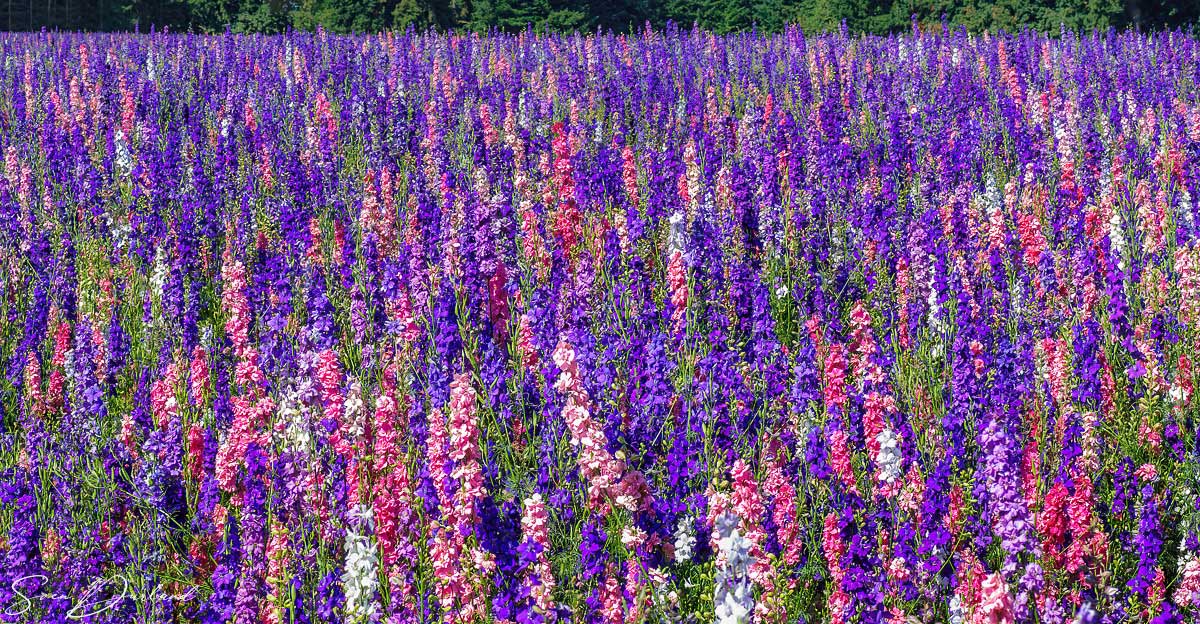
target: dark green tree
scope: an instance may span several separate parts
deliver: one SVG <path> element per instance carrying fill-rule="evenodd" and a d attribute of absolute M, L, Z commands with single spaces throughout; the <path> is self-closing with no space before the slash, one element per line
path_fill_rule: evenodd
<path fill-rule="evenodd" d="M 587 32 L 599 29 L 627 32 L 639 30 L 646 23 L 659 28 L 671 21 L 686 30 L 694 24 L 718 33 L 745 31 L 776 32 L 793 23 L 808 32 L 837 30 L 843 23 L 851 32 L 902 33 L 911 30 L 914 18 L 921 29 L 938 30 L 945 26 L 964 27 L 971 31 L 1016 31 L 1027 27 L 1054 33 L 1062 27 L 1079 30 L 1131 27 L 1141 29 L 1188 28 L 1200 19 L 1200 0 L 1181 2 L 1177 0 L 441 0 L 0 0 L 0 27 L 12 30 L 64 29 L 69 30 L 147 30 L 151 28 L 208 33 L 221 32 L 228 28 L 241 32 L 278 32 L 288 29 L 313 30 L 319 27 L 334 32 L 375 32 L 390 29 L 454 29 L 484 32 L 493 29 L 514 32 L 528 28 Z"/>

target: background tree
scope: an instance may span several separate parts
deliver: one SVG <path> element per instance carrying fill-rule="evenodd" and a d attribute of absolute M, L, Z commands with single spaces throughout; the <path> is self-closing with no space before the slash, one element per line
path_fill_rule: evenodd
<path fill-rule="evenodd" d="M 635 31 L 647 23 L 660 28 L 670 20 L 686 30 L 694 24 L 719 33 L 742 31 L 777 32 L 790 23 L 809 31 L 838 29 L 843 23 L 852 31 L 884 34 L 911 31 L 914 17 L 920 28 L 965 27 L 973 31 L 1014 31 L 1027 27 L 1055 33 L 1062 26 L 1072 29 L 1115 28 L 1165 29 L 1188 28 L 1200 20 L 1200 1 L 1160 0 L 531 0 L 0 0 L 0 27 L 12 30 L 64 29 L 69 30 L 127 30 L 169 27 L 173 31 L 221 32 L 228 28 L 240 32 L 278 32 L 289 29 L 312 30 L 320 27 L 332 32 L 370 32 L 404 28 L 520 31 L 529 26 L 539 29 L 593 31 L 597 28 L 621 32 Z"/>

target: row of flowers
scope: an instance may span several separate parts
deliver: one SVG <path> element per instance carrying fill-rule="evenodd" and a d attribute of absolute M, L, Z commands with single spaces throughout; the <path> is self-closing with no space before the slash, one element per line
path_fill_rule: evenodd
<path fill-rule="evenodd" d="M 0 244 L 3 269 L 0 334 L 0 619 L 24 622 L 703 622 L 1186 622 L 1200 614 L 1200 508 L 1194 358 L 1200 343 L 1200 42 L 1184 33 L 1023 35 L 715 35 L 674 29 L 627 35 L 384 34 L 372 37 L 10 34 L 0 36 Z"/>

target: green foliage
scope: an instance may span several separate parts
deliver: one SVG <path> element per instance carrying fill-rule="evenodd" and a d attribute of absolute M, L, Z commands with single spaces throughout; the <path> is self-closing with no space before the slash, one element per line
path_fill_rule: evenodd
<path fill-rule="evenodd" d="M 596 30 L 634 31 L 648 24 L 660 28 L 670 21 L 689 29 L 693 24 L 718 33 L 748 31 L 777 32 L 792 23 L 809 32 L 839 29 L 843 24 L 852 31 L 884 34 L 910 31 L 915 20 L 918 28 L 964 27 L 972 31 L 1016 31 L 1026 27 L 1051 32 L 1067 29 L 1148 28 L 1188 28 L 1200 19 L 1200 2 L 1179 2 L 1175 0 L 337 0 L 333 0 L 30 0 L 0 0 L 0 28 L 15 30 L 59 29 L 70 30 L 147 30 L 152 27 L 210 33 L 231 29 L 240 32 L 272 32 L 322 29 L 340 33 L 414 29 L 500 30 L 514 32 L 528 28 L 586 32 Z"/>
<path fill-rule="evenodd" d="M 282 0 L 249 0 L 244 2 L 233 26 L 235 31 L 251 33 L 255 32 L 274 33 L 284 31 L 289 24 L 286 11 Z"/>

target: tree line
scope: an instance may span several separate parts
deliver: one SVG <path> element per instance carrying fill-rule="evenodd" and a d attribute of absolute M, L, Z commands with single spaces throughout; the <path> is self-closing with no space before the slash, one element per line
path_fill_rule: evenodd
<path fill-rule="evenodd" d="M 976 31 L 1018 30 L 1024 26 L 1051 32 L 1063 27 L 1086 30 L 1130 27 L 1142 29 L 1191 28 L 1200 18 L 1200 0 L 652 0 L 0 0 L 0 28 L 11 30 L 59 29 L 64 30 L 113 31 L 163 29 L 208 33 L 225 32 L 275 32 L 321 28 L 334 32 L 372 32 L 393 29 L 521 30 L 531 26 L 536 29 L 593 31 L 600 29 L 622 32 L 673 22 L 683 25 L 695 24 L 718 33 L 744 31 L 775 32 L 792 23 L 808 31 L 836 29 L 844 23 L 851 31 L 884 34 L 912 29 L 914 18 L 920 28 L 939 28 L 946 24 Z"/>

